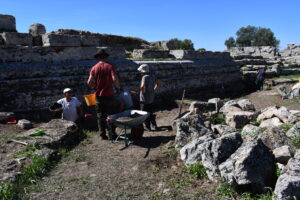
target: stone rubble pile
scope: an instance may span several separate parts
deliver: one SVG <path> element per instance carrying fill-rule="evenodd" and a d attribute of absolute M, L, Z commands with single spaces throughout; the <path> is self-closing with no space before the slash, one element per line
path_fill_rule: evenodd
<path fill-rule="evenodd" d="M 300 198 L 300 164 L 299 160 L 300 144 L 300 111 L 296 110 L 290 110 L 283 106 L 272 106 L 261 110 L 257 110 L 250 100 L 246 99 L 240 100 L 232 100 L 224 103 L 222 107 L 216 110 L 195 113 L 196 107 L 201 111 L 201 105 L 205 106 L 205 103 L 200 104 L 196 102 L 191 103 L 190 112 L 183 117 L 175 120 L 174 124 L 176 128 L 176 147 L 180 149 L 180 156 L 187 166 L 199 162 L 203 165 L 210 180 L 215 181 L 219 181 L 223 179 L 235 188 L 255 192 L 266 192 L 268 187 L 274 188 L 275 195 L 274 199 L 292 199 L 293 197 Z M 214 118 L 219 115 L 223 116 L 223 124 L 214 124 Z M 203 122 L 207 120 L 211 120 L 211 127 L 204 127 Z M 278 169 L 283 169 L 277 178 Z"/>

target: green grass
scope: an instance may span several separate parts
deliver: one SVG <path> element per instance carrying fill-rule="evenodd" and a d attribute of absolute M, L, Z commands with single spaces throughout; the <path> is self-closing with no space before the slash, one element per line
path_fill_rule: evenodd
<path fill-rule="evenodd" d="M 217 124 L 226 125 L 225 116 L 224 114 L 220 113 L 218 113 L 217 116 L 212 119 L 212 123 L 215 124 Z"/>
<path fill-rule="evenodd" d="M 36 145 L 27 145 L 18 152 L 15 154 L 11 156 L 14 158 L 19 158 L 23 157 L 30 158 L 34 156 L 36 151 L 40 149 L 40 146 Z"/>
<path fill-rule="evenodd" d="M 250 125 L 251 124 L 255 126 L 259 126 L 261 124 L 261 120 L 254 119 L 250 121 Z"/>
<path fill-rule="evenodd" d="M 207 177 L 206 171 L 203 165 L 201 164 L 203 163 L 198 162 L 196 163 L 195 163 L 191 165 L 186 166 L 185 169 L 186 172 L 191 174 L 199 179 L 202 179 Z"/>
<path fill-rule="evenodd" d="M 23 169 L 22 173 L 14 184 L 7 182 L 0 182 L 0 198 L 1 200 L 22 199 L 22 194 L 24 194 L 28 186 L 35 183 L 40 177 L 45 175 L 52 167 L 53 166 L 51 162 L 46 159 L 45 157 L 37 155 L 32 155 L 30 159 L 31 159 L 31 163 L 24 169 Z"/>
<path fill-rule="evenodd" d="M 291 137 L 290 140 L 293 145 L 296 149 L 299 149 L 300 147 L 300 136 L 297 136 L 295 135 Z"/>
<path fill-rule="evenodd" d="M 284 75 L 272 78 L 272 79 L 276 79 L 274 80 L 279 79 L 284 79 L 282 78 L 286 79 L 284 78 L 289 79 L 296 78 L 300 78 L 300 75 L 298 74 L 294 74 L 296 75 Z"/>
<path fill-rule="evenodd" d="M 291 128 L 294 126 L 287 124 L 281 124 L 283 125 L 278 126 L 286 132 Z"/>

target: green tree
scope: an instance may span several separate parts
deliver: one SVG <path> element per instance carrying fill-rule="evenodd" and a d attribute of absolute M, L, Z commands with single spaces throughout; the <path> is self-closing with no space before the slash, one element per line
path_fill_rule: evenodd
<path fill-rule="evenodd" d="M 194 50 L 194 45 L 192 41 L 188 39 L 180 40 L 176 38 L 169 40 L 174 43 L 173 44 L 175 48 L 175 49 L 188 50 Z"/>
<path fill-rule="evenodd" d="M 275 35 L 274 34 L 271 29 L 267 28 L 257 27 L 248 25 L 247 27 L 241 27 L 236 33 L 236 39 L 235 41 L 233 37 L 228 38 L 225 42 L 224 44 L 226 45 L 228 49 L 231 47 L 235 46 L 239 47 L 254 46 L 273 46 L 277 48 L 278 48 L 280 41 L 276 39 Z"/>
<path fill-rule="evenodd" d="M 231 49 L 229 48 L 234 47 L 236 46 L 236 42 L 234 38 L 233 37 L 229 37 L 225 42 L 224 44 L 226 45 L 227 49 Z"/>

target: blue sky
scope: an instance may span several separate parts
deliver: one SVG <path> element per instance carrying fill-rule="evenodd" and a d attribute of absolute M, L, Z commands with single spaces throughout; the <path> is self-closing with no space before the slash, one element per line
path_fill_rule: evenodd
<path fill-rule="evenodd" d="M 275 35 L 280 41 L 280 49 L 284 49 L 288 43 L 300 44 L 300 27 L 299 18 L 300 0 L 294 0 L 194 0 L 104 0 L 52 0 L 48 1 L 42 0 L 1 0 L 0 5 L 0 14 L 8 14 L 16 16 L 17 30 L 20 32 L 27 32 L 31 23 L 41 23 L 45 25 L 48 32 L 62 28 L 85 30 L 102 33 L 139 37 L 148 41 L 167 40 L 173 38 L 186 39 L 191 39 L 196 49 L 201 48 L 214 51 L 222 51 L 225 49 L 224 42 L 228 37 L 233 36 L 240 27 L 250 25 L 271 28 Z"/>

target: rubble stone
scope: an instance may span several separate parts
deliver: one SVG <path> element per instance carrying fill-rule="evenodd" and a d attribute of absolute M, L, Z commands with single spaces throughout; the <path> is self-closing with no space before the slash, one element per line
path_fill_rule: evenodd
<path fill-rule="evenodd" d="M 265 186 L 269 186 L 273 184 L 274 180 L 275 167 L 274 156 L 269 150 L 263 143 L 259 138 L 257 141 L 248 141 L 243 143 L 230 157 L 226 161 L 219 165 L 219 169 L 222 177 L 231 185 L 237 187 L 243 187 L 253 191 L 260 192 L 264 190 Z"/>
<path fill-rule="evenodd" d="M 265 120 L 266 121 L 262 121 L 259 127 L 263 128 L 266 127 L 274 127 L 279 126 L 283 124 L 280 120 L 279 118 L 275 117 L 273 117 L 273 118 Z"/>
<path fill-rule="evenodd" d="M 29 120 L 25 119 L 22 119 L 18 121 L 17 126 L 18 126 L 23 129 L 31 129 L 33 125 L 32 124 Z"/>
<path fill-rule="evenodd" d="M 290 159 L 287 164 L 282 175 L 280 175 L 276 183 L 275 189 L 274 191 L 275 197 L 274 199 L 282 200 L 286 200 L 295 199 L 293 198 L 299 199 L 300 197 L 300 157 Z"/>
<path fill-rule="evenodd" d="M 228 158 L 237 150 L 242 143 L 243 141 L 240 134 L 235 132 L 236 133 L 231 133 L 206 143 L 202 146 L 203 150 L 202 149 L 201 161 L 206 170 L 206 172 L 210 180 L 218 180 L 215 178 L 219 177 L 219 171 L 218 166 Z"/>
<path fill-rule="evenodd" d="M 180 149 L 180 154 L 181 158 L 185 163 L 186 164 L 193 164 L 201 161 L 201 156 L 203 149 L 203 147 L 204 143 L 208 142 L 214 139 L 213 135 L 209 134 L 208 134 L 195 139 L 190 142 L 184 146 Z"/>
<path fill-rule="evenodd" d="M 217 134 L 221 136 L 231 133 L 238 131 L 234 128 L 226 125 L 222 125 L 218 124 L 217 125 L 213 125 L 212 128 L 213 131 Z"/>
<path fill-rule="evenodd" d="M 49 33 L 47 33 L 42 35 L 43 46 L 47 47 L 51 46 L 52 47 L 78 47 L 81 45 L 80 42 L 80 36 L 78 35 L 61 35 Z"/>
<path fill-rule="evenodd" d="M 284 164 L 286 164 L 288 161 L 292 156 L 291 148 L 287 145 L 285 145 L 280 147 L 279 147 L 273 150 L 273 153 L 277 162 Z"/>

